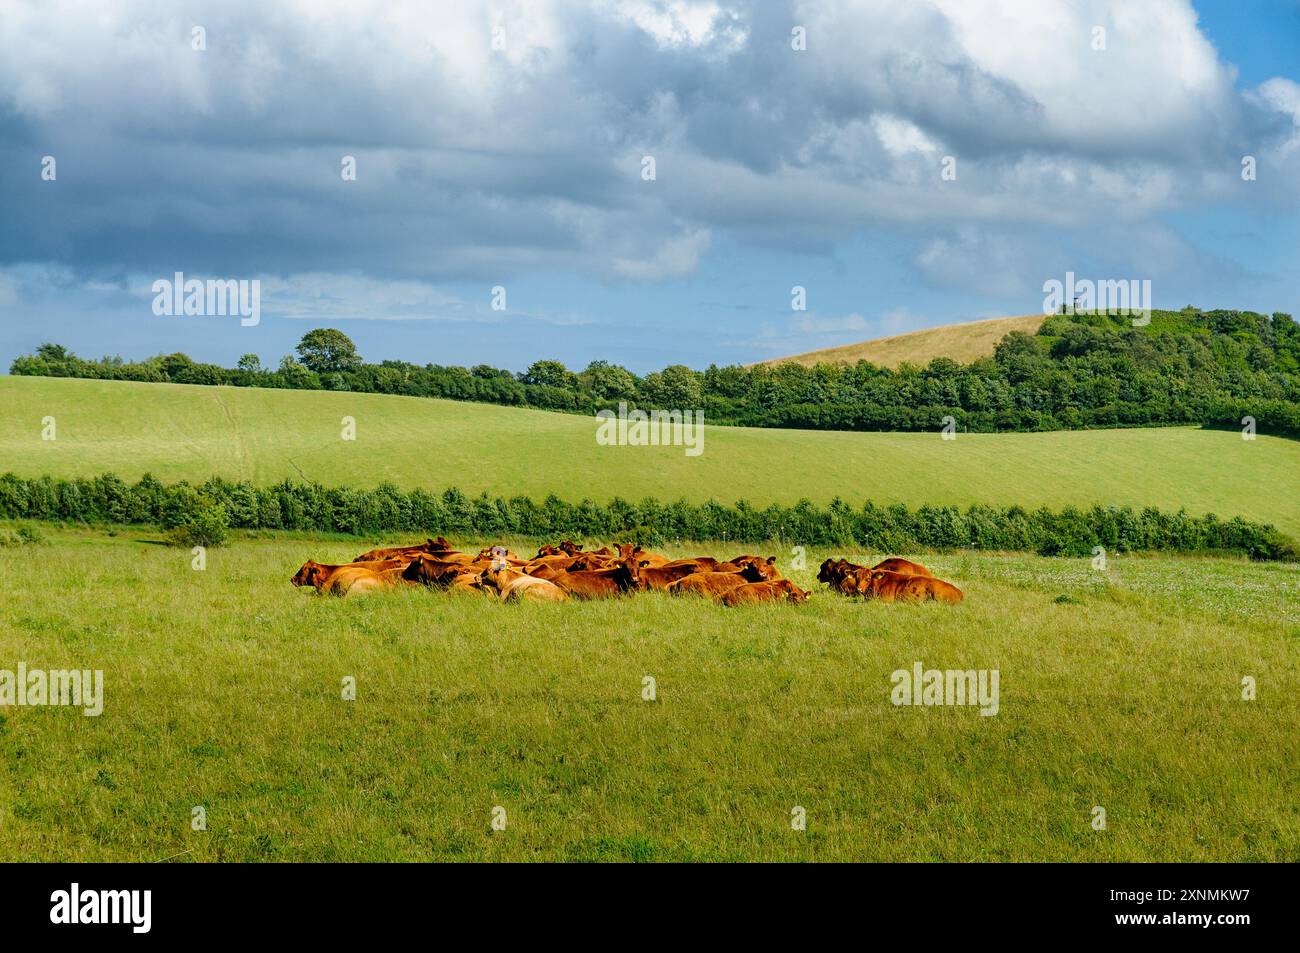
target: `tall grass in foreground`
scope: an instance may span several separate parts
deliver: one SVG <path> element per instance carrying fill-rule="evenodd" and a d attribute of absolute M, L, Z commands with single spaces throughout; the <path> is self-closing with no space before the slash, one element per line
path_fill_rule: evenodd
<path fill-rule="evenodd" d="M 97 719 L 66 708 L 0 708 L 0 856 L 10 859 L 179 860 L 1300 860 L 1300 568 L 1215 559 L 1121 558 L 1095 573 L 1087 560 L 958 554 L 924 559 L 968 595 L 960 607 L 861 604 L 818 592 L 808 605 L 735 609 L 653 595 L 606 603 L 514 606 L 412 590 L 358 600 L 321 599 L 291 588 L 287 578 L 306 557 L 344 561 L 367 546 L 352 540 L 239 539 L 192 571 L 189 553 L 145 540 L 45 529 L 45 542 L 0 549 L 0 667 L 103 668 L 106 711 Z M 894 708 L 889 673 L 919 661 L 932 668 L 997 668 L 1001 674 L 1000 713 L 982 718 L 974 708 Z M 787 572 L 808 589 L 824 552 L 808 552 L 806 569 Z M 791 830 L 792 807 L 807 809 L 807 831 Z M 1241 679 L 1257 678 L 1258 699 L 1242 701 Z M 341 700 L 343 677 L 356 677 L 356 701 Z M 489 828 L 493 807 L 506 809 L 506 830 Z M 657 701 L 642 701 L 644 676 L 656 679 Z M 193 807 L 205 808 L 207 831 L 191 829 Z M 1107 830 L 1091 828 L 1093 807 L 1106 808 Z"/>

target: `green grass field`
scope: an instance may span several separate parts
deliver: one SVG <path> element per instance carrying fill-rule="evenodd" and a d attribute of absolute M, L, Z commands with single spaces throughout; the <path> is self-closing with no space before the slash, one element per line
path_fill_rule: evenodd
<path fill-rule="evenodd" d="M 389 396 L 37 378 L 0 377 L 0 469 L 24 475 L 87 476 L 110 470 L 132 480 L 148 470 L 161 479 L 202 481 L 213 474 L 268 483 L 289 478 L 365 487 L 388 480 L 403 488 L 458 486 L 465 491 L 578 499 L 644 498 L 795 503 L 801 496 L 823 503 L 838 495 L 851 503 L 1049 505 L 1126 504 L 1257 519 L 1300 537 L 1300 442 L 1262 435 L 1248 443 L 1238 433 L 1178 428 L 1015 434 L 961 434 L 950 442 L 935 434 L 851 433 L 708 427 L 702 456 L 688 458 L 681 447 L 598 447 L 593 418 L 475 404 Z M 356 418 L 356 441 L 339 439 L 344 415 Z M 42 418 L 55 417 L 57 439 L 42 441 Z"/>
<path fill-rule="evenodd" d="M 105 712 L 96 719 L 65 708 L 0 708 L 0 856 L 17 860 L 685 860 L 1300 860 L 1300 567 L 1207 559 L 1121 558 L 1099 573 L 1087 561 L 999 555 L 925 557 L 937 572 L 967 591 L 960 607 L 863 604 L 820 593 L 806 605 L 733 609 L 655 595 L 602 604 L 510 605 L 412 590 L 353 600 L 324 599 L 292 588 L 287 579 L 303 558 L 348 559 L 369 542 L 268 536 L 209 551 L 206 571 L 191 570 L 189 552 L 155 544 L 152 536 L 45 529 L 47 542 L 0 550 L 0 668 L 102 668 Z M 889 673 L 919 661 L 930 667 L 1000 670 L 1000 709 L 893 707 Z M 789 573 L 809 589 L 820 553 L 809 553 L 809 569 Z M 807 831 L 791 830 L 792 807 L 806 808 Z M 642 701 L 643 676 L 657 679 L 657 701 Z M 207 831 L 191 830 L 193 806 L 206 809 Z M 1241 699 L 1245 675 L 1258 679 L 1258 699 Z M 341 679 L 356 678 L 357 700 L 341 700 Z M 493 807 L 506 809 L 506 830 L 489 828 Z M 1105 807 L 1107 829 L 1092 829 L 1093 807 Z"/>

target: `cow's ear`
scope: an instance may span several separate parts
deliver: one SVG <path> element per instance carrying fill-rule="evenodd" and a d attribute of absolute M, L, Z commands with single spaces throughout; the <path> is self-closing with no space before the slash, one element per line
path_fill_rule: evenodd
<path fill-rule="evenodd" d="M 645 568 L 649 566 L 649 560 L 642 560 L 637 564 L 641 568 Z"/>
<path fill-rule="evenodd" d="M 773 555 L 768 557 L 766 561 L 769 564 L 774 564 L 777 558 Z"/>

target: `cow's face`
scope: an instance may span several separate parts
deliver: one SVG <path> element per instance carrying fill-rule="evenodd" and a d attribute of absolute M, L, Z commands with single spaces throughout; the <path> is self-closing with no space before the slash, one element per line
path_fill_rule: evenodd
<path fill-rule="evenodd" d="M 427 556 L 421 555 L 409 564 L 403 571 L 402 576 L 409 581 L 414 581 L 429 585 L 433 585 L 439 582 L 444 574 L 436 559 Z"/>
<path fill-rule="evenodd" d="M 642 559 L 631 559 L 618 564 L 614 568 L 625 568 L 634 588 L 641 590 L 648 590 L 650 586 L 649 580 L 644 576 L 643 571 L 650 567 L 650 561 Z"/>
<path fill-rule="evenodd" d="M 316 586 L 323 575 L 323 570 L 320 565 L 314 561 L 310 560 L 303 565 L 291 579 L 291 583 L 295 586 Z"/>
<path fill-rule="evenodd" d="M 809 592 L 801 589 L 789 580 L 781 580 L 777 584 L 787 595 L 788 600 L 795 603 L 801 603 L 806 602 Z"/>
<path fill-rule="evenodd" d="M 835 581 L 834 566 L 834 561 L 828 558 L 821 565 L 817 578 L 819 582 L 827 583 L 831 583 Z"/>
<path fill-rule="evenodd" d="M 639 578 L 634 574 L 631 561 L 624 561 L 615 567 L 611 577 L 621 591 L 625 592 L 631 589 L 640 588 L 644 585 Z"/>

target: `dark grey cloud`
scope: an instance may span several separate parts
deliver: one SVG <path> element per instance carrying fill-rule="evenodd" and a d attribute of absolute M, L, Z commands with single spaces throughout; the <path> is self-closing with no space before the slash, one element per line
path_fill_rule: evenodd
<path fill-rule="evenodd" d="M 89 276 L 172 271 L 283 275 L 353 271 L 391 279 L 487 281 L 525 272 L 564 270 L 605 280 L 648 280 L 691 274 L 719 232 L 761 245 L 823 251 L 867 227 L 931 228 L 930 239 L 1017 226 L 1114 224 L 1235 195 L 1236 160 L 1248 149 L 1282 162 L 1296 127 L 1287 88 L 1241 96 L 1183 0 L 1128 6 L 1100 0 L 1054 3 L 1053 29 L 975 16 L 958 0 L 910 3 L 544 2 L 494 7 L 487 3 L 178 3 L 131 0 L 108 9 L 61 1 L 16 3 L 0 25 L 0 201 L 6 211 L 0 265 L 53 261 Z M 1294 201 L 1298 186 L 1276 177 L 1253 197 Z M 1087 45 L 1094 22 L 1109 27 L 1104 53 Z M 943 155 L 957 157 L 957 182 L 938 179 Z M 40 181 L 40 158 L 58 159 L 58 181 Z M 341 181 L 340 158 L 356 156 L 358 181 Z M 657 159 L 657 181 L 639 178 L 644 153 Z M 790 30 L 807 29 L 808 50 L 791 50 Z M 206 50 L 190 48 L 195 24 L 206 29 Z M 506 49 L 491 49 L 493 27 L 504 29 Z"/>

